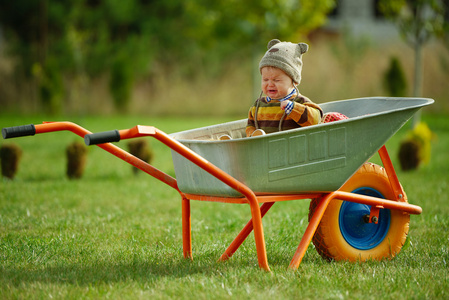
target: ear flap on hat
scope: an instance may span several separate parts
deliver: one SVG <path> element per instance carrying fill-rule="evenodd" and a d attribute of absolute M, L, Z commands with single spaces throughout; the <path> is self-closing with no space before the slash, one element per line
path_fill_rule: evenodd
<path fill-rule="evenodd" d="M 277 39 L 272 39 L 274 40 L 271 40 L 268 44 L 267 48 L 269 49 L 276 44 L 280 43 L 281 41 Z"/>
<path fill-rule="evenodd" d="M 298 45 L 300 49 L 301 54 L 303 54 L 307 52 L 309 47 L 306 43 L 298 43 Z"/>

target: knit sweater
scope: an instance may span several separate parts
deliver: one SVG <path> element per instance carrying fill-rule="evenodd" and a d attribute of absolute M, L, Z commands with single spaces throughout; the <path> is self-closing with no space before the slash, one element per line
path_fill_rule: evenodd
<path fill-rule="evenodd" d="M 292 129 L 306 126 L 319 124 L 323 115 L 322 109 L 316 104 L 306 97 L 301 95 L 297 96 L 295 94 L 294 99 L 289 99 L 295 102 L 292 112 L 288 115 L 285 114 L 285 111 L 280 108 L 280 102 L 275 100 L 267 102 L 266 97 L 262 97 L 256 100 L 252 107 L 250 109 L 248 115 L 248 121 L 246 129 L 246 134 L 248 137 L 257 129 L 261 129 L 268 133 L 279 132 L 277 131 Z"/>

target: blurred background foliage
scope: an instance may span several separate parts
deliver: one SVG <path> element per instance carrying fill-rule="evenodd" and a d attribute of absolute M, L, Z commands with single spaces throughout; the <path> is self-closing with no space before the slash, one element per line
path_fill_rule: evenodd
<path fill-rule="evenodd" d="M 246 1 L 230 0 L 64 0 L 0 0 L 0 28 L 4 42 L 0 44 L 0 103 L 3 111 L 22 113 L 75 114 L 98 113 L 197 114 L 245 114 L 258 89 L 258 61 L 266 49 L 267 42 L 272 39 L 313 42 L 311 33 L 324 24 L 336 4 L 334 0 L 250 0 Z M 328 39 L 325 49 L 316 48 L 317 57 L 305 58 L 305 75 L 316 81 L 326 80 L 325 72 L 331 70 L 333 60 L 340 64 L 333 71 L 333 76 L 349 81 L 358 76 L 357 65 L 374 47 L 365 39 L 346 35 L 341 39 Z M 328 92 L 318 92 L 306 86 L 304 94 L 311 93 L 316 102 L 335 100 L 340 96 L 351 97 L 370 96 L 377 88 L 361 89 L 363 95 L 342 85 L 332 90 L 330 84 Z M 328 62 L 320 68 L 320 59 Z M 382 78 L 378 82 L 382 87 Z"/>

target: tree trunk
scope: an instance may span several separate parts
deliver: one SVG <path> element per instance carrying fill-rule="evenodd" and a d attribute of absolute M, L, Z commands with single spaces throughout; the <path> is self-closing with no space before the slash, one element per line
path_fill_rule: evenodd
<path fill-rule="evenodd" d="M 422 55 L 423 45 L 417 40 L 415 44 L 414 51 L 415 49 L 415 61 L 414 82 L 413 97 L 422 97 L 423 75 Z M 420 121 L 421 117 L 421 111 L 419 110 L 414 116 L 413 118 L 412 125 L 413 129 Z"/>

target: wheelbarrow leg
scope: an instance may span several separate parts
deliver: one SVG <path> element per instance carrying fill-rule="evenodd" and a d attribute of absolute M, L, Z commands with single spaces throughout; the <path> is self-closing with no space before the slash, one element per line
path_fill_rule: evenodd
<path fill-rule="evenodd" d="M 268 265 L 267 255 L 266 250 L 264 236 L 261 213 L 259 205 L 255 197 L 250 199 L 249 203 L 251 211 L 254 234 L 255 241 L 258 261 L 259 267 L 264 270 L 270 272 L 270 269 Z"/>
<path fill-rule="evenodd" d="M 295 253 L 290 263 L 289 268 L 295 270 L 298 268 L 313 237 L 320 222 L 327 207 L 330 202 L 334 197 L 333 192 L 323 197 L 317 207 L 311 219 L 305 232 Z"/>
<path fill-rule="evenodd" d="M 248 222 L 238 235 L 232 242 L 229 246 L 221 256 L 219 260 L 224 261 L 230 258 L 246 239 L 248 236 L 253 230 L 253 221 L 251 218 Z M 260 208 L 261 217 L 263 218 L 264 216 L 272 206 L 273 206 L 274 202 L 265 202 Z"/>
<path fill-rule="evenodd" d="M 182 224 L 183 246 L 183 252 L 184 258 L 194 259 L 193 258 L 192 252 L 191 231 L 191 217 L 190 204 L 190 200 L 186 198 L 183 195 L 182 202 Z"/>
<path fill-rule="evenodd" d="M 245 185 L 211 163 L 178 141 L 156 128 L 149 126 L 136 126 L 136 127 L 119 132 L 120 139 L 144 136 L 152 136 L 192 162 L 216 178 L 245 196 L 250 206 L 252 219 L 254 228 L 254 233 L 259 267 L 265 270 L 270 271 L 268 264 L 266 252 L 260 207 L 254 192 Z M 188 249 L 184 249 L 184 253 L 191 252 L 190 239 L 190 230 L 186 230 L 189 226 L 188 216 L 190 215 L 190 211 L 187 207 L 187 201 L 185 201 L 184 218 L 183 225 L 187 236 L 183 236 L 185 239 L 185 245 Z M 88 145 L 93 137 L 88 135 Z M 116 133 L 114 130 L 114 138 L 116 138 Z M 98 139 L 98 133 L 95 139 Z M 103 138 L 101 142 L 105 142 Z"/>
<path fill-rule="evenodd" d="M 388 178 L 390 182 L 390 185 L 395 195 L 397 201 L 404 202 L 406 201 L 404 191 L 399 181 L 393 165 L 385 145 L 378 150 L 378 152 L 380 157 L 384 168 L 387 174 Z"/>

